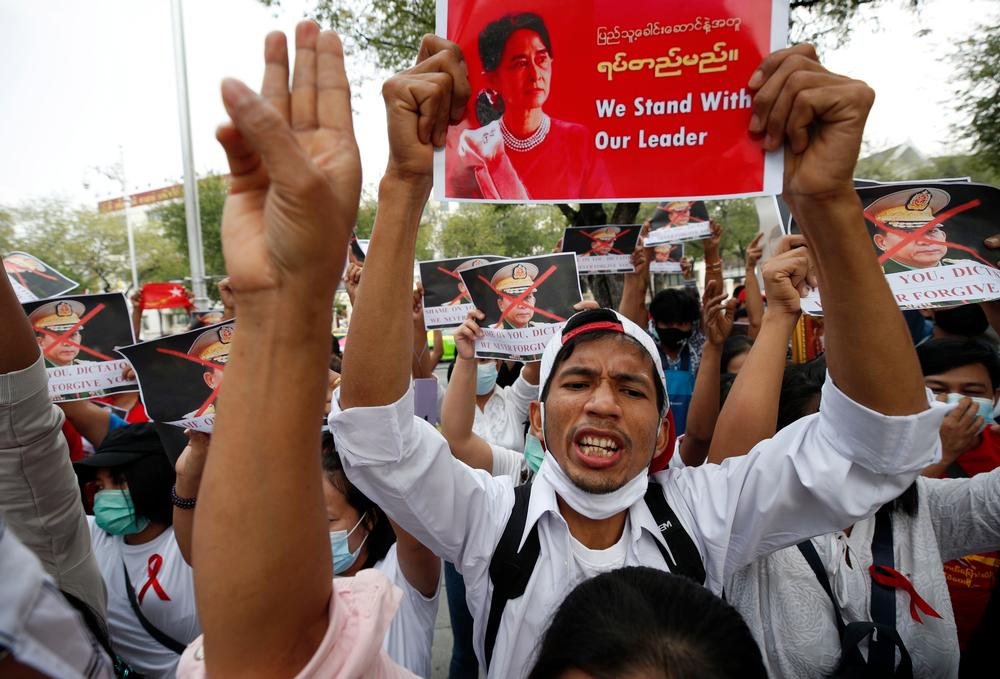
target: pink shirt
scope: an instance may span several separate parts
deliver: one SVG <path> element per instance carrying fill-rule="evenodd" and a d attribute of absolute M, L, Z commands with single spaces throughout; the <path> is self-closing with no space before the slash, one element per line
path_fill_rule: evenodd
<path fill-rule="evenodd" d="M 402 594 L 384 575 L 373 569 L 364 569 L 353 577 L 333 579 L 333 594 L 330 602 L 329 625 L 323 640 L 308 664 L 296 675 L 296 679 L 309 679 L 321 677 L 325 679 L 404 679 L 416 677 L 394 663 L 381 648 L 388 627 L 398 607 Z M 180 660 L 177 675 L 180 679 L 201 679 L 206 677 L 203 645 L 203 638 L 199 636 L 186 649 Z"/>

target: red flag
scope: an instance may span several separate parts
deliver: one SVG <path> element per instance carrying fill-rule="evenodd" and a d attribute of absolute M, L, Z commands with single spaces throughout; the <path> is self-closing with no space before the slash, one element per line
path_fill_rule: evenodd
<path fill-rule="evenodd" d="M 142 286 L 140 304 L 143 309 L 192 308 L 193 306 L 185 288 L 181 285 L 176 283 L 147 283 Z"/>

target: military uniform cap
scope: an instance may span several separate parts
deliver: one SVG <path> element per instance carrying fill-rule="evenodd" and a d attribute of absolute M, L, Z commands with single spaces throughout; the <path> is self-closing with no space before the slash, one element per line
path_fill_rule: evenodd
<path fill-rule="evenodd" d="M 613 241 L 621 232 L 621 228 L 616 226 L 606 226 L 597 230 L 590 232 L 591 237 L 601 240 L 609 240 Z"/>
<path fill-rule="evenodd" d="M 492 276 L 491 283 L 494 288 L 509 295 L 519 295 L 532 286 L 539 273 L 537 265 L 527 262 L 515 262 L 502 267 Z"/>
<path fill-rule="evenodd" d="M 489 263 L 488 260 L 481 258 L 473 258 L 459 264 L 453 271 L 455 273 L 460 273 L 475 267 L 481 266 Z"/>
<path fill-rule="evenodd" d="M 66 331 L 77 325 L 86 310 L 83 304 L 74 300 L 61 299 L 49 302 L 38 307 L 29 315 L 29 320 L 35 328 L 42 328 L 56 332 Z"/>
<path fill-rule="evenodd" d="M 935 188 L 926 187 L 917 189 L 910 188 L 891 193 L 876 200 L 866 207 L 866 211 L 880 221 L 896 228 L 905 229 L 915 229 L 931 221 L 937 212 L 947 206 L 952 197 L 945 191 Z"/>
<path fill-rule="evenodd" d="M 220 327 L 208 330 L 199 335 L 187 353 L 193 356 L 222 365 L 227 364 L 234 328 L 233 324 L 227 324 Z"/>
<path fill-rule="evenodd" d="M 692 203 L 689 201 L 676 201 L 672 202 L 668 202 L 664 208 L 668 211 L 687 211 L 691 209 Z"/>
<path fill-rule="evenodd" d="M 12 264 L 32 271 L 39 272 L 44 271 L 44 267 L 35 258 L 22 254 L 13 254 L 4 258 L 5 264 Z"/>

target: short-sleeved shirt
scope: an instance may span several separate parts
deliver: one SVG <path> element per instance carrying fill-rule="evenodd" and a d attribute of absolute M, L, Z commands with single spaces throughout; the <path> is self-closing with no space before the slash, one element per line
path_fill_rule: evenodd
<path fill-rule="evenodd" d="M 196 608 L 192 571 L 181 555 L 172 526 L 150 542 L 138 545 L 127 545 L 121 536 L 111 535 L 100 529 L 91 515 L 89 521 L 94 554 L 108 590 L 108 625 L 114 650 L 140 673 L 153 678 L 174 676 L 180 656 L 163 646 L 145 631 L 132 608 L 127 593 L 123 568 L 124 560 L 143 615 L 157 628 L 182 644 L 188 644 L 201 633 Z"/>

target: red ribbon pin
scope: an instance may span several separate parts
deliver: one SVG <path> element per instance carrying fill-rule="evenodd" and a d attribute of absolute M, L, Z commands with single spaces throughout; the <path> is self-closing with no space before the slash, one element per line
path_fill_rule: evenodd
<path fill-rule="evenodd" d="M 158 581 L 156 577 L 162 566 L 163 562 L 162 556 L 158 554 L 154 554 L 148 560 L 147 567 L 148 579 L 142 587 L 138 596 L 138 601 L 141 606 L 146 591 L 152 586 L 158 598 L 163 601 L 172 601 Z"/>
<path fill-rule="evenodd" d="M 869 570 L 873 581 L 883 586 L 904 591 L 910 596 L 910 613 L 913 620 L 918 623 L 923 623 L 919 615 L 918 610 L 931 617 L 942 618 L 917 592 L 912 583 L 904 576 L 893 568 L 882 565 L 872 565 Z"/>

